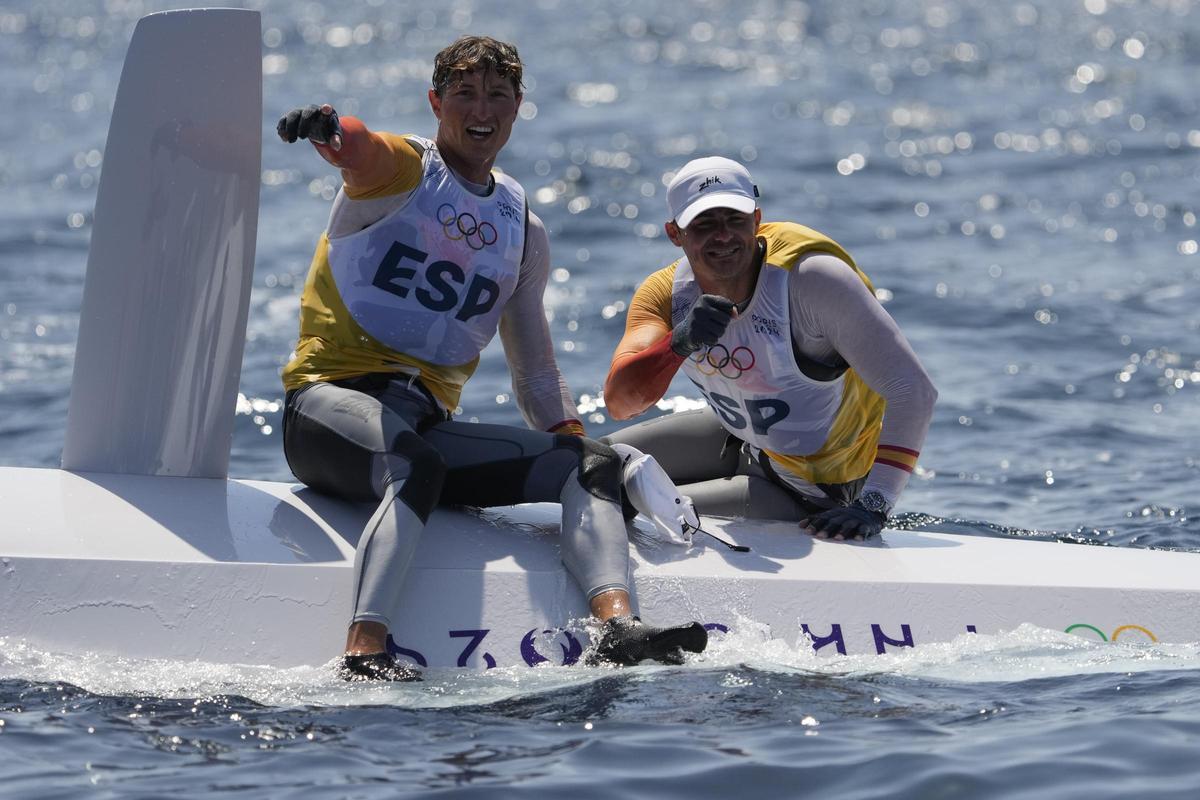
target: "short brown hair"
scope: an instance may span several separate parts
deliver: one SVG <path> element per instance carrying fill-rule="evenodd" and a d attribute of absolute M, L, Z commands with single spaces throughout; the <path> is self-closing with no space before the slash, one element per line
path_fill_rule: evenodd
<path fill-rule="evenodd" d="M 463 36 L 439 52 L 434 60 L 433 89 L 438 94 L 462 73 L 491 68 L 499 77 L 510 79 L 515 93 L 522 94 L 522 83 L 523 65 L 515 46 L 486 36 Z"/>

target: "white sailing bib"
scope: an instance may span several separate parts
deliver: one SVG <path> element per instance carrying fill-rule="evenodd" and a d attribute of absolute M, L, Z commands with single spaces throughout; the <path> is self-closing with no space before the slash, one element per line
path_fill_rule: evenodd
<path fill-rule="evenodd" d="M 830 381 L 816 381 L 804 375 L 797 365 L 792 347 L 787 284 L 789 270 L 764 262 L 751 303 L 728 327 L 717 344 L 694 352 L 683 364 L 684 373 L 697 385 L 730 434 L 761 449 L 789 455 L 806 455 L 818 452 L 827 439 L 842 400 L 845 373 Z M 702 293 L 686 258 L 676 266 L 672 294 L 672 323 L 679 326 Z"/>
<path fill-rule="evenodd" d="M 339 294 L 354 320 L 378 342 L 409 356 L 437 365 L 460 365 L 474 360 L 494 336 L 504 306 L 516 287 L 524 245 L 525 198 L 522 186 L 507 176 L 495 174 L 495 188 L 486 198 L 473 195 L 455 179 L 431 142 L 420 141 L 425 147 L 423 181 L 404 206 L 365 230 L 329 241 L 328 260 Z"/>

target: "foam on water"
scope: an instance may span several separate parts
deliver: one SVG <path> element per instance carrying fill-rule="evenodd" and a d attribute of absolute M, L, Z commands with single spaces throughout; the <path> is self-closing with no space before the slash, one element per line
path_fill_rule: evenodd
<path fill-rule="evenodd" d="M 0 639 L 0 678 L 40 683 L 65 682 L 96 695 L 184 699 L 235 695 L 263 705 L 282 708 L 300 706 L 339 707 L 383 705 L 407 709 L 435 709 L 486 705 L 538 694 L 570 690 L 618 676 L 632 676 L 649 681 L 671 670 L 722 671 L 735 683 L 745 681 L 743 673 L 772 673 L 859 679 L 879 674 L 931 681 L 971 683 L 1011 682 L 1069 676 L 1200 670 L 1200 644 L 1099 642 L 1026 624 L 1005 634 L 963 634 L 949 642 L 894 649 L 882 655 L 825 655 L 773 635 L 767 627 L 742 618 L 730 633 L 715 633 L 705 654 L 689 655 L 683 668 L 648 663 L 632 668 L 541 665 L 537 667 L 514 666 L 487 670 L 425 669 L 422 682 L 396 684 L 346 683 L 335 675 L 335 658 L 322 665 L 283 669 L 265 665 L 227 665 L 188 660 L 138 659 L 92 653 L 55 653 L 37 649 L 20 640 Z"/>
<path fill-rule="evenodd" d="M 805 790 L 837 797 L 1010 797 L 1020 793 L 1057 798 L 1125 797 L 1121 788 L 1136 775 L 1140 796 L 1184 797 L 1172 777 L 1187 773 L 1189 743 L 1200 734 L 1197 649 L 1097 644 L 1027 627 L 1006 636 L 976 636 L 872 659 L 825 659 L 754 629 L 718 639 L 710 652 L 679 667 L 594 668 L 572 667 L 518 668 L 480 672 L 432 670 L 420 684 L 348 686 L 334 678 L 331 664 L 294 670 L 44 653 L 15 641 L 0 642 L 0 754 L 4 754 L 5 787 L 21 796 L 59 796 L 87 786 L 126 796 L 217 792 L 249 797 L 278 796 L 388 797 L 451 791 L 463 796 L 521 790 L 522 796 L 781 797 Z M 65 735 L 71 746 L 46 750 Z"/>
<path fill-rule="evenodd" d="M 1008 632 L 996 634 L 963 633 L 949 642 L 924 644 L 909 648 L 893 648 L 881 655 L 826 655 L 773 636 L 770 629 L 747 620 L 739 620 L 730 633 L 713 636 L 708 651 L 693 661 L 712 666 L 748 666 L 758 670 L 793 670 L 816 674 L 861 676 L 876 674 L 902 675 L 914 678 L 978 683 L 1022 680 L 1075 675 L 1200 669 L 1200 644 L 1102 642 L 1026 624 Z"/>
<path fill-rule="evenodd" d="M 18 640 L 0 639 L 0 680 L 12 679 L 38 683 L 67 683 L 99 696 L 149 696 L 175 699 L 233 695 L 272 707 L 389 705 L 399 708 L 421 709 L 486 704 L 526 694 L 555 690 L 585 683 L 605 674 L 603 668 L 511 667 L 480 671 L 429 669 L 423 671 L 424 681 L 409 683 L 346 683 L 335 674 L 335 658 L 324 664 L 283 669 L 267 665 L 228 665 L 189 660 L 139 659 L 92 653 L 55 653 L 38 649 Z"/>

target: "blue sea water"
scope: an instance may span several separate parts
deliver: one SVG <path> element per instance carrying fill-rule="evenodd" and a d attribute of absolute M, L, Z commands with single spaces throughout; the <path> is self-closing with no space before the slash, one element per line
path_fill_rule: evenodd
<path fill-rule="evenodd" d="M 265 51 L 263 192 L 251 313 L 231 471 L 235 477 L 289 480 L 279 444 L 280 370 L 295 340 L 298 292 L 338 178 L 304 146 L 285 147 L 270 135 L 277 115 L 298 104 L 326 101 L 380 129 L 433 134 L 425 95 L 434 52 L 460 33 L 483 32 L 516 42 L 528 66 L 526 103 L 500 166 L 523 182 L 551 231 L 554 271 L 546 303 L 561 365 L 594 434 L 614 428 L 597 399 L 629 297 L 641 277 L 675 257 L 663 234 L 664 176 L 690 157 L 715 153 L 744 159 L 760 184 L 765 218 L 798 220 L 840 240 L 872 277 L 942 393 L 917 474 L 902 500 L 900 524 L 987 535 L 1059 537 L 1126 546 L 1200 549 L 1195 493 L 1200 473 L 1200 249 L 1196 218 L 1200 180 L 1200 7 L 1186 0 L 918 0 L 613 2 L 458 0 L 437 4 L 261 1 Z M 863 660 L 825 660 L 747 635 L 682 668 L 434 672 L 423 686 L 345 687 L 326 669 L 278 670 L 44 653 L 18 641 L 0 640 L 0 796 L 390 797 L 404 794 L 693 797 L 742 796 L 1123 798 L 1200 796 L 1200 646 L 1101 644 L 1031 627 Z M 138 16 L 178 5 L 134 0 L 45 0 L 0 5 L 0 188 L 0 464 L 55 467 L 61 450 L 91 217 L 116 82 Z M 463 401 L 463 418 L 520 424 L 499 347 L 489 350 Z M 695 399 L 679 381 L 666 411 Z"/>

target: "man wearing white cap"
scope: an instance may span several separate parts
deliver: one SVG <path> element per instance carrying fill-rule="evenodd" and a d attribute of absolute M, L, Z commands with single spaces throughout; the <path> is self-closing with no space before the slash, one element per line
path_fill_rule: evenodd
<path fill-rule="evenodd" d="M 649 276 L 635 293 L 605 387 L 606 405 L 614 419 L 629 419 L 659 400 L 679 368 L 698 386 L 710 408 L 652 419 L 607 437 L 606 442 L 628 444 L 654 456 L 701 513 L 796 520 L 819 538 L 866 539 L 880 531 L 912 472 L 930 422 L 937 391 L 899 328 L 875 297 L 871 282 L 841 246 L 823 234 L 795 223 L 761 221 L 757 189 L 747 169 L 730 159 L 711 157 L 692 160 L 675 175 L 668 188 L 667 237 L 684 252 L 681 259 Z"/>

